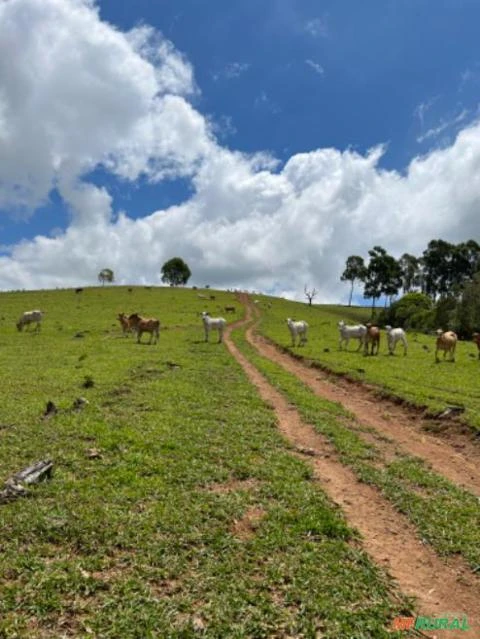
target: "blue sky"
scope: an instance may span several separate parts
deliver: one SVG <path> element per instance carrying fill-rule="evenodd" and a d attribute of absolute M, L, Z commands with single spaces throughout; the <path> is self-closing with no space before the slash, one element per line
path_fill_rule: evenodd
<path fill-rule="evenodd" d="M 302 190 L 307 167 L 329 186 L 341 174 L 341 188 L 330 194 L 324 208 L 325 222 L 350 216 L 373 215 L 364 200 L 352 199 L 352 190 L 373 190 L 367 197 L 393 209 L 399 196 L 407 218 L 413 201 L 426 197 L 427 186 L 415 191 L 415 180 L 407 178 L 413 162 L 422 165 L 422 176 L 437 167 L 436 152 L 446 164 L 452 161 L 458 134 L 463 130 L 476 130 L 480 83 L 480 49 L 478 43 L 479 1 L 381 0 L 372 1 L 244 0 L 236 4 L 219 0 L 136 1 L 100 0 L 97 14 L 86 5 L 83 19 L 102 26 L 104 32 L 94 42 L 87 30 L 75 30 L 77 51 L 91 50 L 94 55 L 82 57 L 85 70 L 102 79 L 96 94 L 90 81 L 85 85 L 85 104 L 81 104 L 82 86 L 74 98 L 57 81 L 67 69 L 52 70 L 52 86 L 39 103 L 46 108 L 50 99 L 60 114 L 45 128 L 43 145 L 54 129 L 57 140 L 46 156 L 52 161 L 51 174 L 38 176 L 43 185 L 27 202 L 11 193 L 29 189 L 38 167 L 21 167 L 22 159 L 12 160 L 6 137 L 0 165 L 0 188 L 8 192 L 0 201 L 2 240 L 7 265 L 25 272 L 20 277 L 0 278 L 0 285 L 35 286 L 53 284 L 53 278 L 34 279 L 16 248 L 39 236 L 56 237 L 58 255 L 60 239 L 79 223 L 78 216 L 92 224 L 96 213 L 80 214 L 72 194 L 82 183 L 98 196 L 100 188 L 110 197 L 109 212 L 99 212 L 98 219 L 109 219 L 105 237 L 113 230 L 118 245 L 118 216 L 123 212 L 130 222 L 149 219 L 151 215 L 179 204 L 183 215 L 189 206 L 192 238 L 195 224 L 225 223 L 225 213 L 219 210 L 202 219 L 200 196 L 207 187 L 199 168 L 210 153 L 193 149 L 194 164 L 151 177 L 151 163 L 170 163 L 178 150 L 152 151 L 138 171 L 118 170 L 119 152 L 111 140 L 101 149 L 82 145 L 82 162 L 76 144 L 66 145 L 76 118 L 63 116 L 78 106 L 81 125 L 87 127 L 102 103 L 105 87 L 118 90 L 118 108 L 123 110 L 121 89 L 144 95 L 127 69 L 130 62 L 102 67 L 100 51 L 108 51 L 111 32 L 128 37 L 129 32 L 151 26 L 149 55 L 135 45 L 128 55 L 141 56 L 161 75 L 173 58 L 183 85 L 162 92 L 178 96 L 200 117 L 217 149 L 239 155 L 244 163 L 259 152 L 277 161 L 247 169 L 259 180 L 258 172 L 268 172 L 268 193 L 282 187 L 274 177 L 283 177 L 285 165 L 301 163 Z M 10 0 L 12 9 L 2 8 L 8 19 L 37 21 L 55 42 L 57 28 L 73 29 L 82 0 Z M 235 276 L 223 256 L 217 266 L 230 276 L 218 278 L 217 285 L 241 284 L 243 276 L 247 285 L 288 293 L 288 275 L 296 256 L 288 255 L 281 269 L 272 254 L 283 250 L 283 239 L 279 243 L 263 266 L 257 254 L 248 266 L 246 259 Z M 419 234 L 392 238 L 387 232 L 374 239 L 393 251 L 419 251 L 437 233 L 434 219 Z M 198 261 L 202 276 L 215 280 L 215 263 L 205 246 L 190 242 L 172 242 L 171 250 L 181 249 Z M 301 241 L 297 258 L 303 272 L 299 280 L 314 280 L 322 265 L 314 259 L 315 245 L 303 250 Z M 454 240 L 477 231 L 470 211 L 478 196 L 476 189 L 465 204 L 465 224 L 458 228 L 443 224 Z M 368 177 L 360 177 L 354 165 L 380 144 L 382 148 Z M 274 209 L 263 207 L 264 191 L 257 195 L 259 211 L 283 225 L 284 200 Z M 351 238 L 341 253 L 343 263 L 349 253 L 365 253 L 370 243 Z M 446 165 L 436 177 L 440 188 L 422 214 L 435 216 L 434 203 L 441 199 Z M 312 193 L 307 207 L 304 190 L 294 206 L 306 206 L 306 216 L 320 216 Z M 232 237 L 241 221 L 244 238 L 248 215 L 239 210 L 229 222 Z M 37 77 L 24 82 L 33 95 L 43 92 L 40 62 Z M 342 237 L 340 225 L 319 238 L 318 252 L 323 254 L 328 237 Z M 21 72 L 26 67 L 18 44 L 8 53 Z M 62 63 L 47 57 L 52 40 L 35 44 L 50 66 Z M 168 40 L 170 49 L 161 59 L 151 54 L 151 48 Z M 384 174 L 390 187 L 403 178 L 401 195 L 391 192 L 386 196 Z M 75 271 L 85 283 L 92 275 L 83 269 L 77 264 Z M 4 88 L 8 108 L 9 91 L 15 96 L 16 86 L 7 82 Z M 156 245 L 160 259 L 170 251 L 158 241 Z M 124 273 L 124 281 L 138 279 L 137 271 Z M 122 113 L 122 122 L 134 126 L 134 118 Z M 141 143 L 130 138 L 125 143 L 129 149 Z M 77 61 L 71 60 L 71 74 L 78 73 Z M 35 117 L 34 103 L 24 119 Z M 182 140 L 181 155 L 191 139 Z M 290 181 L 292 192 L 299 194 L 298 186 Z M 120 54 L 112 43 L 112 59 Z M 191 81 L 185 80 L 185 68 L 191 72 Z M 251 241 L 261 244 L 259 231 Z M 11 171 L 12 162 L 19 162 L 18 170 Z M 104 158 L 113 158 L 114 170 Z M 452 202 L 449 211 L 463 203 Z M 204 201 L 218 202 L 207 194 Z M 231 185 L 234 173 L 225 182 Z"/>

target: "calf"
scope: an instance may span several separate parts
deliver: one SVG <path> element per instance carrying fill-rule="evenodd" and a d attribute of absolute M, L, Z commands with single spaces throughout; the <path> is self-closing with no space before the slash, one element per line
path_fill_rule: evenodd
<path fill-rule="evenodd" d="M 365 334 L 364 343 L 364 355 L 375 355 L 379 353 L 380 338 L 380 330 L 377 326 L 367 323 L 366 326 L 367 330 Z M 369 344 L 371 344 L 370 353 L 369 352 Z"/>
<path fill-rule="evenodd" d="M 445 332 L 441 329 L 437 329 L 437 335 L 435 357 L 437 363 L 440 361 L 438 355 L 439 350 L 444 350 L 444 361 L 448 352 L 450 354 L 450 359 L 453 363 L 455 360 L 455 353 L 457 341 L 457 337 L 456 333 L 452 331 L 447 331 Z"/>
<path fill-rule="evenodd" d="M 24 312 L 16 324 L 18 331 L 22 331 L 24 326 L 29 326 L 33 323 L 37 324 L 36 325 L 35 330 L 40 331 L 42 319 L 44 315 L 44 311 L 38 310 L 30 311 Z"/>
<path fill-rule="evenodd" d="M 159 338 L 160 323 L 158 319 L 152 318 L 143 318 L 136 313 L 129 316 L 128 319 L 133 328 L 137 333 L 137 342 L 140 343 L 141 341 L 141 337 L 144 332 L 150 332 L 150 337 L 149 344 L 151 344 L 154 337 L 155 339 L 154 343 L 157 343 Z"/>
<path fill-rule="evenodd" d="M 134 327 L 129 318 L 125 313 L 119 313 L 117 317 L 121 325 L 123 332 L 124 336 L 128 336 L 128 334 L 132 332 Z"/>

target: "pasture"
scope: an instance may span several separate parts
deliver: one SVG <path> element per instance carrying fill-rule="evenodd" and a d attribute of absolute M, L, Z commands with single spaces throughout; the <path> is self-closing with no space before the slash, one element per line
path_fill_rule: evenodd
<path fill-rule="evenodd" d="M 2 482 L 13 473 L 42 458 L 54 459 L 54 477 L 32 488 L 30 496 L 0 506 L 0 636 L 8 638 L 117 637 L 270 637 L 279 636 L 371 638 L 393 636 L 387 629 L 391 618 L 410 607 L 402 598 L 391 596 L 392 584 L 362 551 L 357 533 L 348 526 L 341 512 L 312 481 L 309 466 L 295 456 L 277 431 L 271 409 L 263 403 L 223 344 L 205 343 L 200 312 L 222 315 L 225 305 L 237 307 L 227 322 L 238 320 L 243 311 L 231 293 L 213 291 L 216 300 L 201 299 L 190 289 L 112 287 L 54 291 L 6 293 L 0 294 L 0 379 L 3 401 L 0 407 L 0 470 Z M 161 325 L 159 344 L 137 344 L 134 337 L 124 337 L 117 316 L 121 311 L 159 318 Z M 41 331 L 17 333 L 15 322 L 23 311 L 35 308 L 46 311 Z M 276 335 L 276 319 L 284 315 L 284 303 L 277 301 L 267 316 L 264 328 Z M 316 346 L 318 321 L 312 315 L 310 340 L 302 352 Z M 46 401 L 54 402 L 59 412 L 44 418 Z M 77 412 L 72 405 L 81 396 L 90 402 Z M 279 341 L 290 337 L 283 320 Z"/>
<path fill-rule="evenodd" d="M 321 367 L 373 385 L 384 392 L 426 409 L 433 415 L 443 411 L 447 405 L 462 406 L 466 409 L 461 418 L 476 429 L 480 431 L 480 364 L 477 347 L 473 342 L 459 341 L 456 352 L 456 363 L 443 362 L 443 353 L 440 353 L 440 363 L 435 363 L 435 336 L 414 332 L 408 332 L 408 356 L 403 358 L 403 348 L 399 345 L 394 356 L 388 354 L 386 332 L 382 329 L 379 356 L 365 357 L 362 350 L 357 353 L 358 340 L 351 340 L 348 351 L 339 351 L 339 334 L 337 326 L 339 320 L 343 319 L 349 324 L 368 321 L 371 309 L 333 306 L 312 306 L 260 296 L 262 310 L 261 332 L 277 344 L 310 360 Z M 286 321 L 287 317 L 308 321 L 310 328 L 306 346 L 292 348 Z"/>

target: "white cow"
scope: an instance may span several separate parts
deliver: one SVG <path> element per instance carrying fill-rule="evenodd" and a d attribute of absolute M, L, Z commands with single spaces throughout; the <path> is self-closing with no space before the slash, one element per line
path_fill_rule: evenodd
<path fill-rule="evenodd" d="M 357 325 L 346 325 L 344 321 L 342 320 L 338 322 L 338 327 L 340 334 L 339 345 L 340 351 L 342 349 L 343 342 L 345 342 L 345 348 L 348 349 L 348 345 L 350 338 L 359 339 L 359 345 L 357 351 L 360 350 L 364 342 L 367 331 L 367 327 L 363 324 Z"/>
<path fill-rule="evenodd" d="M 299 339 L 298 345 L 300 346 L 306 343 L 307 339 L 307 333 L 309 326 L 306 321 L 300 320 L 301 321 L 296 321 L 290 318 L 287 318 L 287 323 L 292 339 L 292 345 L 295 346 L 296 344 L 296 338 L 298 335 Z"/>
<path fill-rule="evenodd" d="M 208 341 L 210 329 L 218 330 L 219 336 L 218 343 L 222 342 L 223 332 L 227 323 L 225 319 L 221 317 L 215 318 L 210 317 L 209 313 L 205 311 L 201 313 L 205 331 L 205 341 Z"/>
<path fill-rule="evenodd" d="M 408 345 L 405 331 L 401 328 L 393 328 L 386 324 L 385 328 L 387 332 L 387 338 L 389 354 L 393 356 L 396 346 L 397 342 L 402 342 L 404 349 L 404 356 L 407 356 L 407 351 Z"/>
<path fill-rule="evenodd" d="M 38 310 L 24 312 L 16 324 L 17 330 L 22 331 L 25 325 L 29 326 L 33 323 L 36 323 L 35 331 L 39 331 L 41 322 L 44 315 L 44 311 Z"/>

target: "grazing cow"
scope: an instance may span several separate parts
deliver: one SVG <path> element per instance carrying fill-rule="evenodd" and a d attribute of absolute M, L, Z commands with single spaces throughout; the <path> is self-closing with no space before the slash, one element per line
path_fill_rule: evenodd
<path fill-rule="evenodd" d="M 224 329 L 227 323 L 225 319 L 221 317 L 215 318 L 210 317 L 209 313 L 205 311 L 201 313 L 205 331 L 205 341 L 208 342 L 210 329 L 218 330 L 219 336 L 218 343 L 222 342 Z"/>
<path fill-rule="evenodd" d="M 123 332 L 124 336 L 128 336 L 129 333 L 132 333 L 134 328 L 133 323 L 131 323 L 129 317 L 124 313 L 119 313 L 117 317 L 121 325 Z"/>
<path fill-rule="evenodd" d="M 357 351 L 359 351 L 364 343 L 365 336 L 367 331 L 367 327 L 363 324 L 357 325 L 346 325 L 344 321 L 342 320 L 338 322 L 338 327 L 340 335 L 339 342 L 339 349 L 342 350 L 343 343 L 345 342 L 345 349 L 349 350 L 348 349 L 348 345 L 351 338 L 359 340 L 359 345 Z"/>
<path fill-rule="evenodd" d="M 456 333 L 452 331 L 447 331 L 445 332 L 441 329 L 437 329 L 437 335 L 435 357 L 437 363 L 440 361 L 438 355 L 439 350 L 444 350 L 444 361 L 447 353 L 450 353 L 450 359 L 453 363 L 455 360 L 455 353 L 457 341 L 457 337 Z"/>
<path fill-rule="evenodd" d="M 42 319 L 44 315 L 44 311 L 38 310 L 30 311 L 24 312 L 16 324 L 18 331 L 22 331 L 24 326 L 29 326 L 34 323 L 36 324 L 35 330 L 40 331 Z"/>
<path fill-rule="evenodd" d="M 296 338 L 298 335 L 299 339 L 298 345 L 301 346 L 307 342 L 307 334 L 309 326 L 307 322 L 303 320 L 297 321 L 288 317 L 286 321 L 292 338 L 292 345 L 295 346 L 296 344 Z"/>
<path fill-rule="evenodd" d="M 224 309 L 226 313 L 230 312 L 231 313 L 235 313 L 235 307 L 233 306 L 225 306 Z"/>
<path fill-rule="evenodd" d="M 393 356 L 396 346 L 397 342 L 402 342 L 404 349 L 404 356 L 408 355 L 407 354 L 407 349 L 408 345 L 405 331 L 401 328 L 393 328 L 387 324 L 386 328 L 387 334 L 387 338 L 389 354 Z"/>
<path fill-rule="evenodd" d="M 367 331 L 365 335 L 364 342 L 364 355 L 374 355 L 378 354 L 379 350 L 380 340 L 380 330 L 378 326 L 367 323 L 366 325 Z M 371 343 L 370 354 L 369 351 L 369 346 Z"/>
<path fill-rule="evenodd" d="M 128 319 L 133 328 L 137 333 L 137 342 L 140 343 L 141 341 L 141 337 L 144 332 L 150 332 L 150 339 L 149 344 L 151 344 L 154 337 L 157 344 L 159 337 L 160 323 L 158 319 L 152 318 L 144 318 L 135 313 L 128 317 Z"/>
<path fill-rule="evenodd" d="M 475 332 L 474 334 L 473 332 L 472 338 L 474 342 L 477 346 L 478 352 L 478 357 L 480 360 L 480 333 Z"/>
<path fill-rule="evenodd" d="M 83 288 L 76 288 L 75 291 L 76 294 L 82 293 L 83 292 Z"/>

